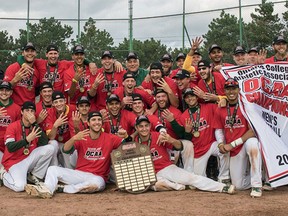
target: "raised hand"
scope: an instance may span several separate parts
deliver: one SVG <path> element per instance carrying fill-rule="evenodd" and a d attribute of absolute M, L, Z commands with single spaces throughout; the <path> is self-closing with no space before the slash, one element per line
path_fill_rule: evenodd
<path fill-rule="evenodd" d="M 170 87 L 167 83 L 162 77 L 157 83 L 159 85 L 158 89 L 159 88 L 163 90 L 169 94 L 170 93 L 172 93 L 172 91 Z"/>
<path fill-rule="evenodd" d="M 64 115 L 64 113 L 61 113 L 59 117 L 54 123 L 54 127 L 58 128 L 59 127 L 62 125 L 67 123 L 68 121 L 67 115 Z"/>
<path fill-rule="evenodd" d="M 32 130 L 26 138 L 27 142 L 29 142 L 29 143 L 35 139 L 41 136 L 42 131 L 40 127 L 33 127 L 33 128 Z"/>
<path fill-rule="evenodd" d="M 168 122 L 172 122 L 175 118 L 174 119 L 174 115 L 171 111 L 170 113 L 170 110 L 166 109 L 162 112 L 162 117 L 168 121 Z"/>
<path fill-rule="evenodd" d="M 192 51 L 196 51 L 199 47 L 200 45 L 203 41 L 204 40 L 200 37 L 196 37 L 195 39 L 192 39 L 192 44 L 191 49 Z"/>
<path fill-rule="evenodd" d="M 96 75 L 98 67 L 97 69 L 97 67 L 96 63 L 92 62 L 90 63 L 89 64 L 89 69 L 92 75 Z"/>
<path fill-rule="evenodd" d="M 193 86 L 193 91 L 195 95 L 199 96 L 198 97 L 203 99 L 205 95 L 205 92 L 197 86 L 195 86 L 194 88 Z"/>
<path fill-rule="evenodd" d="M 44 121 L 48 115 L 48 113 L 46 109 L 42 109 L 40 113 L 39 114 L 38 119 L 37 117 L 37 122 L 38 124 Z"/>
<path fill-rule="evenodd" d="M 27 120 L 28 120 L 30 124 L 32 124 L 36 122 L 36 118 L 34 113 L 26 112 L 26 115 L 25 113 Z"/>
<path fill-rule="evenodd" d="M 190 118 L 186 118 L 185 121 L 185 125 L 184 126 L 186 134 L 187 133 L 191 133 L 193 128 L 193 123 L 191 119 Z"/>
<path fill-rule="evenodd" d="M 87 137 L 89 135 L 90 131 L 90 129 L 86 129 L 84 130 L 79 132 L 75 135 L 73 137 L 75 141 L 86 140 L 84 141 L 88 140 L 84 137 Z"/>
<path fill-rule="evenodd" d="M 96 77 L 94 82 L 92 86 L 94 89 L 97 89 L 99 85 L 103 82 L 104 82 L 105 78 L 103 74 L 101 73 L 99 73 Z"/>
<path fill-rule="evenodd" d="M 81 68 L 77 68 L 77 70 L 74 76 L 74 79 L 78 81 L 82 78 L 86 77 L 85 76 L 86 69 L 85 71 L 85 69 L 80 67 Z"/>
<path fill-rule="evenodd" d="M 264 49 L 259 50 L 258 59 L 258 64 L 264 64 L 265 61 L 267 56 L 267 50 L 263 48 Z"/>
<path fill-rule="evenodd" d="M 0 117 L 7 115 L 7 109 L 6 111 L 5 107 L 1 107 L 0 110 Z"/>
<path fill-rule="evenodd" d="M 73 111 L 72 114 L 72 118 L 73 124 L 78 126 L 80 122 L 81 117 L 81 113 L 80 115 L 79 111 L 75 110 L 77 111 Z"/>
<path fill-rule="evenodd" d="M 115 71 L 119 73 L 124 70 L 123 66 L 122 65 L 119 61 L 115 61 L 114 64 Z"/>

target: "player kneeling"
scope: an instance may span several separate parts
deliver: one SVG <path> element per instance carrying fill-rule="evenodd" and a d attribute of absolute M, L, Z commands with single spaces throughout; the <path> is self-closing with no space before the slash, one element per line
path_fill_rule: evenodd
<path fill-rule="evenodd" d="M 69 193 L 92 193 L 101 191 L 105 189 L 105 182 L 108 176 L 110 168 L 110 154 L 114 148 L 115 149 L 119 147 L 123 139 L 115 135 L 106 133 L 101 131 L 103 123 L 102 115 L 98 112 L 90 112 L 88 115 L 88 126 L 91 128 L 79 132 L 64 144 L 63 149 L 64 153 L 70 153 L 77 149 L 78 154 L 78 158 L 75 170 L 56 166 L 49 167 L 46 176 L 44 184 L 40 186 L 28 185 L 24 188 L 28 194 L 44 198 L 52 198 L 54 191 Z M 58 181 L 65 183 L 62 187 L 58 186 Z"/>
<path fill-rule="evenodd" d="M 170 158 L 166 148 L 177 150 L 182 150 L 183 146 L 182 142 L 173 138 L 166 133 L 151 132 L 151 127 L 149 119 L 145 116 L 137 116 L 135 129 L 139 134 L 135 137 L 135 141 L 149 146 L 151 151 L 152 159 L 154 164 L 156 175 L 158 181 L 153 189 L 157 191 L 158 190 L 157 186 L 161 185 L 161 191 L 165 187 L 170 189 L 181 190 L 186 186 L 192 186 L 204 191 L 218 192 L 222 192 L 232 194 L 235 192 L 235 185 L 226 186 L 225 184 L 217 182 L 202 176 L 191 173 L 185 170 L 178 167 L 170 161 Z"/>

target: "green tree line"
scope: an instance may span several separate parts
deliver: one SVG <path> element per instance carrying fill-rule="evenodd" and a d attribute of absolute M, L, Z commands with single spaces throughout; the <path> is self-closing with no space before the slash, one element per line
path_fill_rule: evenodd
<path fill-rule="evenodd" d="M 274 3 L 263 0 L 251 15 L 251 21 L 247 23 L 224 11 L 221 12 L 220 17 L 212 19 L 209 25 L 209 29 L 207 33 L 203 35 L 204 41 L 200 50 L 204 58 L 208 57 L 207 51 L 210 45 L 216 43 L 223 48 L 225 55 L 225 61 L 233 63 L 232 56 L 234 47 L 240 44 L 239 26 L 239 22 L 242 22 L 243 30 L 243 44 L 246 49 L 253 47 L 266 48 L 272 56 L 271 45 L 274 37 L 281 34 L 288 37 L 288 11 L 284 12 L 281 18 L 274 10 Z M 55 43 L 60 49 L 60 59 L 71 59 L 71 47 L 77 44 L 77 39 L 71 39 L 73 32 L 73 28 L 68 25 L 64 25 L 58 20 L 53 17 L 40 19 L 38 23 L 29 24 L 29 40 L 36 46 L 39 58 L 45 58 L 45 51 L 48 44 Z M 107 50 L 113 51 L 115 56 L 120 62 L 124 61 L 128 52 L 129 42 L 129 38 L 124 38 L 122 42 L 114 46 L 114 41 L 109 32 L 97 28 L 97 23 L 90 17 L 85 24 L 81 33 L 79 41 L 86 49 L 86 57 L 91 60 L 99 64 L 102 51 Z M 168 52 L 175 58 L 179 52 L 188 52 L 190 47 L 183 49 L 168 47 L 159 40 L 152 38 L 142 41 L 133 38 L 133 46 L 139 57 L 142 67 L 147 67 L 153 61 L 159 60 L 162 55 Z M 27 30 L 23 29 L 19 29 L 19 38 L 14 38 L 5 30 L 0 31 L 0 69 L 5 70 L 9 64 L 15 62 L 17 55 L 21 53 L 21 48 L 26 44 L 27 38 Z M 286 3 L 284 8 L 288 9 L 288 3 Z"/>

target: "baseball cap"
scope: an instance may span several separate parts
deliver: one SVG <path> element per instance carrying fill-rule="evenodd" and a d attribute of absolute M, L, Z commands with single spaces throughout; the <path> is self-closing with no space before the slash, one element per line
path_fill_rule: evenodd
<path fill-rule="evenodd" d="M 146 121 L 146 122 L 150 123 L 150 122 L 147 116 L 143 115 L 141 115 L 136 118 L 136 122 L 135 125 L 139 125 L 142 121 Z"/>
<path fill-rule="evenodd" d="M 76 106 L 77 105 L 85 103 L 88 103 L 90 105 L 91 104 L 87 96 L 82 96 L 78 98 L 76 102 Z"/>
<path fill-rule="evenodd" d="M 169 54 L 168 53 L 164 54 L 161 58 L 160 61 L 169 60 L 167 61 L 173 62 L 172 56 Z"/>
<path fill-rule="evenodd" d="M 32 42 L 28 42 L 23 48 L 23 50 L 31 49 L 36 50 L 36 49 Z"/>
<path fill-rule="evenodd" d="M 256 47 L 251 47 L 253 48 L 249 49 L 248 54 L 251 52 L 255 52 L 258 53 L 258 48 Z"/>
<path fill-rule="evenodd" d="M 159 62 L 153 62 L 150 66 L 150 72 L 152 69 L 157 70 L 158 69 L 162 71 L 163 69 L 163 67 L 161 63 Z"/>
<path fill-rule="evenodd" d="M 198 96 L 196 95 L 195 94 L 192 88 L 186 88 L 188 89 L 184 90 L 183 94 L 183 98 L 185 98 L 187 95 Z"/>
<path fill-rule="evenodd" d="M 111 51 L 107 50 L 103 52 L 102 55 L 101 59 L 103 59 L 105 57 L 114 58 L 113 53 Z"/>
<path fill-rule="evenodd" d="M 116 101 L 121 102 L 119 96 L 115 94 L 112 94 L 106 98 L 106 103 L 111 103 L 109 102 Z"/>
<path fill-rule="evenodd" d="M 143 99 L 141 95 L 137 93 L 133 93 L 132 96 L 132 101 L 136 101 L 139 100 L 143 101 Z"/>
<path fill-rule="evenodd" d="M 138 55 L 134 52 L 129 52 L 126 58 L 126 60 L 133 59 L 138 59 Z"/>
<path fill-rule="evenodd" d="M 185 79 L 183 78 L 190 78 L 190 74 L 187 70 L 181 69 L 183 70 L 179 70 L 175 76 L 173 76 L 173 80 L 175 78 Z"/>
<path fill-rule="evenodd" d="M 58 52 L 59 51 L 58 47 L 54 44 L 49 44 L 51 45 L 48 45 L 46 49 L 46 53 L 50 52 L 51 51 L 57 51 Z"/>
<path fill-rule="evenodd" d="M 10 82 L 5 81 L 1 81 L 0 84 L 0 89 L 7 88 L 5 89 L 12 90 L 12 86 Z"/>
<path fill-rule="evenodd" d="M 200 67 L 210 67 L 210 62 L 206 60 L 200 60 L 198 63 L 197 67 L 199 68 Z"/>
<path fill-rule="evenodd" d="M 225 81 L 224 88 L 232 87 L 236 87 L 239 88 L 239 84 L 237 80 L 232 78 L 229 78 Z"/>
<path fill-rule="evenodd" d="M 102 119 L 102 114 L 98 111 L 91 111 L 93 112 L 89 112 L 88 115 L 88 120 L 89 122 L 91 118 L 97 116 L 101 117 Z"/>
<path fill-rule="evenodd" d="M 65 97 L 63 93 L 59 91 L 54 91 L 52 95 L 52 101 L 59 99 L 62 99 L 60 98 L 65 99 Z"/>
<path fill-rule="evenodd" d="M 167 94 L 167 92 L 162 89 L 157 88 L 154 92 L 154 96 L 155 96 L 160 93 L 164 93 Z"/>
<path fill-rule="evenodd" d="M 176 62 L 177 61 L 180 59 L 185 59 L 186 58 L 186 54 L 184 53 L 179 53 L 176 58 Z"/>
<path fill-rule="evenodd" d="M 237 46 L 234 50 L 234 55 L 236 55 L 242 53 L 244 54 L 247 53 L 245 49 L 241 46 Z"/>
<path fill-rule="evenodd" d="M 39 87 L 39 91 L 41 91 L 46 88 L 52 88 L 53 89 L 52 83 L 50 82 L 42 82 Z"/>
<path fill-rule="evenodd" d="M 36 108 L 35 103 L 34 103 L 30 101 L 25 101 L 27 102 L 24 102 L 21 108 L 22 112 L 24 109 L 32 109 L 36 111 Z"/>
<path fill-rule="evenodd" d="M 212 51 L 212 50 L 216 48 L 222 50 L 222 49 L 219 45 L 215 44 L 212 44 L 209 48 L 209 55 Z"/>
<path fill-rule="evenodd" d="M 75 45 L 72 50 L 72 52 L 73 54 L 82 53 L 84 54 L 85 52 L 84 47 L 81 45 Z"/>
<path fill-rule="evenodd" d="M 287 43 L 287 42 L 282 35 L 275 37 L 273 41 L 273 45 L 281 42 L 286 43 Z"/>
<path fill-rule="evenodd" d="M 197 50 L 199 49 L 195 50 L 193 55 L 196 55 L 194 54 L 202 56 L 199 50 Z"/>
<path fill-rule="evenodd" d="M 134 72 L 126 72 L 123 77 L 123 81 L 129 78 L 134 78 L 132 79 L 136 80 L 135 77 Z"/>

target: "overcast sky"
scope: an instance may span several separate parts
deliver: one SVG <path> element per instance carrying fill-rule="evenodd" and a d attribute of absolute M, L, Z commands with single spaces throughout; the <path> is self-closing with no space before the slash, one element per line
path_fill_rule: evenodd
<path fill-rule="evenodd" d="M 133 20 L 133 35 L 135 39 L 144 40 L 152 37 L 159 40 L 171 47 L 182 47 L 182 16 L 164 18 Z M 77 19 L 78 15 L 78 0 L 47 0 L 43 1 L 37 0 L 30 0 L 30 18 L 46 18 L 54 17 L 57 19 Z M 95 19 L 108 19 L 117 18 L 128 19 L 128 0 L 81 0 L 81 13 L 80 18 L 85 19 L 91 17 Z M 1 19 L 4 18 L 27 18 L 27 4 L 28 0 L 1 0 L 0 15 L 0 30 L 6 30 L 15 37 L 19 37 L 19 29 L 26 29 L 26 21 L 12 20 Z M 174 14 L 178 14 L 183 12 L 183 0 L 133 0 L 133 17 L 136 18 Z M 205 34 L 208 30 L 208 26 L 212 19 L 219 17 L 220 11 L 215 12 L 210 12 L 199 14 L 186 15 L 186 26 L 191 38 Z M 239 7 L 239 0 L 186 0 L 186 5 L 185 9 L 186 13 L 232 7 Z M 122 41 L 124 37 L 129 37 L 129 26 L 128 21 L 96 21 L 97 28 L 106 29 L 114 39 L 114 43 L 117 44 Z M 250 13 L 254 12 L 255 7 L 246 7 L 242 9 L 242 16 L 245 21 L 250 21 Z M 60 21 L 64 24 L 68 24 L 74 28 L 74 38 L 78 31 L 76 21 Z M 260 4 L 262 0 L 242 0 L 242 5 Z M 284 3 L 279 3 L 274 6 L 275 12 L 282 13 Z M 226 10 L 227 13 L 233 14 L 238 17 L 240 13 L 238 9 Z M 187 38 L 184 46 L 189 46 Z M 83 26 L 85 22 L 81 22 L 81 32 Z M 274 3 L 279 0 L 273 0 Z"/>

